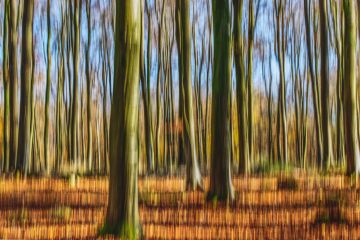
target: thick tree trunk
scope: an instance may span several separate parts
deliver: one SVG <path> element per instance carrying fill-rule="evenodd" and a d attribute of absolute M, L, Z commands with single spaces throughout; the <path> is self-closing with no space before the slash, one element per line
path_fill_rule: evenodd
<path fill-rule="evenodd" d="M 348 176 L 354 173 L 359 173 L 360 167 L 360 160 L 357 133 L 358 123 L 356 113 L 356 30 L 355 11 L 353 1 L 349 0 L 344 0 L 343 3 L 344 15 L 345 19 L 344 56 L 345 63 L 344 64 L 344 126 L 345 133 L 345 152 L 347 165 L 346 172 Z"/>
<path fill-rule="evenodd" d="M 215 197 L 219 200 L 234 200 L 234 192 L 231 178 L 230 155 L 231 148 L 230 129 L 230 105 L 231 61 L 231 33 L 230 2 L 219 0 L 213 0 L 213 15 L 214 37 L 213 41 L 215 46 L 214 51 L 213 81 L 212 94 L 212 119 L 211 152 L 211 161 L 210 186 L 208 198 L 211 199 Z"/>
<path fill-rule="evenodd" d="M 140 233 L 138 205 L 138 160 L 139 156 L 138 151 L 138 134 L 137 136 L 138 126 L 139 90 L 139 73 L 141 34 L 141 19 L 142 5 L 140 0 L 128 0 L 124 1 L 118 0 L 116 6 L 116 13 L 115 54 L 114 95 L 111 109 L 110 132 L 110 166 L 109 199 L 106 220 L 106 225 L 110 231 L 117 233 L 121 236 L 133 239 L 140 237 Z"/>
<path fill-rule="evenodd" d="M 30 154 L 30 139 L 31 107 L 31 93 L 33 90 L 31 87 L 31 76 L 33 64 L 32 59 L 33 42 L 32 29 L 33 20 L 34 0 L 31 0 L 24 2 L 24 7 L 22 35 L 22 48 L 21 71 L 21 89 L 20 112 L 19 133 L 18 144 L 17 165 L 16 169 L 25 174 L 27 167 L 28 161 Z"/>

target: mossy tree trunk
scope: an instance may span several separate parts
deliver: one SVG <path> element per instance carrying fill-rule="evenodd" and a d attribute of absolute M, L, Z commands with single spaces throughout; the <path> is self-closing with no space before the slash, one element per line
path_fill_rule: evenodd
<path fill-rule="evenodd" d="M 123 237 L 134 239 L 140 236 L 139 216 L 138 207 L 138 160 L 139 156 L 138 149 L 138 125 L 140 60 L 141 39 L 141 21 L 142 5 L 141 0 L 117 0 L 116 5 L 115 57 L 114 74 L 114 94 L 111 109 L 110 132 L 110 171 L 109 194 L 107 213 L 106 217 L 105 230 L 118 234 Z"/>
<path fill-rule="evenodd" d="M 231 152 L 230 125 L 230 106 L 231 72 L 231 29 L 230 6 L 230 2 L 219 0 L 213 0 L 212 4 L 214 35 L 213 41 L 214 45 L 214 59 L 213 72 L 212 95 L 212 118 L 211 151 L 210 187 L 208 197 L 209 199 L 216 198 L 219 200 L 234 200 L 234 192 L 231 177 L 230 156 Z"/>
<path fill-rule="evenodd" d="M 347 165 L 346 172 L 348 176 L 354 173 L 359 173 L 360 167 L 360 160 L 357 134 L 357 130 L 356 99 L 356 26 L 354 5 L 352 0 L 344 0 L 343 3 L 344 16 L 345 20 L 344 27 L 345 25 L 344 50 L 344 61 L 345 59 L 344 68 L 344 116 L 345 150 L 345 154 Z"/>
<path fill-rule="evenodd" d="M 23 25 L 22 26 L 22 46 L 21 69 L 21 90 L 19 127 L 18 148 L 17 161 L 17 165 L 16 169 L 24 174 L 27 170 L 27 166 L 30 155 L 30 143 L 31 106 L 31 98 L 32 94 L 31 93 L 33 90 L 31 86 L 31 80 L 33 64 L 32 60 L 33 42 L 33 35 L 32 28 L 33 20 L 34 0 L 24 1 Z"/>

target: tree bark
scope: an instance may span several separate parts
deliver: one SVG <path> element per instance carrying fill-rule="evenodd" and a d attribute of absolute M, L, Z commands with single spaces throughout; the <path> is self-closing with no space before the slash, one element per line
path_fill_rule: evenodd
<path fill-rule="evenodd" d="M 15 170 L 17 157 L 18 135 L 18 97 L 17 93 L 18 89 L 18 74 L 17 51 L 17 41 L 18 37 L 17 26 L 17 15 L 18 17 L 17 8 L 17 0 L 10 0 L 9 5 L 9 42 L 8 40 L 9 48 L 9 66 L 10 88 L 10 94 L 9 92 L 10 100 L 10 141 L 9 145 L 10 149 L 10 153 L 9 160 L 10 158 L 9 170 L 11 171 Z"/>
<path fill-rule="evenodd" d="M 49 139 L 48 141 L 49 129 L 49 110 L 50 100 L 51 78 L 51 42 L 50 44 L 51 38 L 51 23 L 50 10 L 51 6 L 50 4 L 50 0 L 47 0 L 47 53 L 47 72 L 46 79 L 45 108 L 45 115 L 44 136 L 44 148 L 45 170 L 45 174 L 48 174 L 49 170 L 48 155 Z"/>
<path fill-rule="evenodd" d="M 190 20 L 190 0 L 176 0 L 176 8 L 179 24 L 177 24 L 178 29 L 177 42 L 180 47 L 178 47 L 179 61 L 181 61 L 181 67 L 179 76 L 181 100 L 184 102 L 180 105 L 183 107 L 182 125 L 183 127 L 182 138 L 184 154 L 186 165 L 186 190 L 194 190 L 198 188 L 202 188 L 202 181 L 196 152 L 195 131 L 192 91 L 191 70 L 190 66 L 191 62 L 191 43 Z"/>
<path fill-rule="evenodd" d="M 32 59 L 33 43 L 32 28 L 33 20 L 34 0 L 30 0 L 25 2 L 24 3 L 23 25 L 22 30 L 22 47 L 21 70 L 21 88 L 20 111 L 19 133 L 18 144 L 17 165 L 16 169 L 21 172 L 25 173 L 27 169 L 28 160 L 30 156 L 30 139 L 31 107 L 31 93 L 33 90 L 31 87 L 31 79 L 33 64 Z"/>
<path fill-rule="evenodd" d="M 4 97 L 4 123 L 3 127 L 4 131 L 3 138 L 3 160 L 1 168 L 1 171 L 7 172 L 9 170 L 10 152 L 9 120 L 10 100 L 9 90 L 10 85 L 9 72 L 8 44 L 9 41 L 8 38 L 9 13 L 9 1 L 5 0 L 4 6 L 3 35 L 3 75 Z"/>
<path fill-rule="evenodd" d="M 331 132 L 329 119 L 330 115 L 329 106 L 329 71 L 328 67 L 329 63 L 329 59 L 328 33 L 327 8 L 327 1 L 319 0 L 320 12 L 320 25 L 321 47 L 321 104 L 322 130 L 323 150 L 323 157 L 322 170 L 328 168 L 332 161 L 332 149 Z"/>
<path fill-rule="evenodd" d="M 230 155 L 231 148 L 230 129 L 230 111 L 231 67 L 231 32 L 230 3 L 219 0 L 213 0 L 213 6 L 212 10 L 213 14 L 214 37 L 213 41 L 215 46 L 214 51 L 213 81 L 212 86 L 212 123 L 211 146 L 211 158 L 210 187 L 208 196 L 209 200 L 215 197 L 219 200 L 228 200 L 232 201 L 234 198 L 234 192 L 231 178 Z"/>
<path fill-rule="evenodd" d="M 233 0 L 234 12 L 234 34 L 233 32 L 234 40 L 234 53 L 236 76 L 236 83 L 237 101 L 238 121 L 239 161 L 239 166 L 238 171 L 241 175 L 249 172 L 249 152 L 247 136 L 247 128 L 246 105 L 246 85 L 244 64 L 243 51 L 244 53 L 243 44 L 242 28 L 243 8 L 243 0 Z"/>
<path fill-rule="evenodd" d="M 344 66 L 344 114 L 345 152 L 347 165 L 346 172 L 348 176 L 354 173 L 359 173 L 360 167 L 360 161 L 357 131 L 356 100 L 356 27 L 354 6 L 352 0 L 344 0 L 343 5 L 345 21 L 344 54 L 345 61 Z"/>
<path fill-rule="evenodd" d="M 124 1 L 118 0 L 116 6 L 116 29 L 115 38 L 114 93 L 111 109 L 110 132 L 110 171 L 109 196 L 106 220 L 107 231 L 118 234 L 123 237 L 134 239 L 140 237 L 140 233 L 138 205 L 138 134 L 139 85 L 141 37 L 141 20 L 142 4 L 140 0 L 128 0 Z"/>

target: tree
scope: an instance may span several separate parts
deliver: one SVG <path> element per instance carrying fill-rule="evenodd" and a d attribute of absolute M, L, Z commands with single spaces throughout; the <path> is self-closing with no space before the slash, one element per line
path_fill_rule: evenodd
<path fill-rule="evenodd" d="M 278 136 L 278 154 L 283 164 L 287 164 L 288 159 L 287 155 L 287 130 L 286 109 L 286 105 L 285 100 L 286 96 L 285 85 L 285 58 L 286 46 L 285 22 L 284 17 L 285 19 L 286 0 L 274 0 L 275 20 L 275 32 L 276 30 L 275 39 L 275 50 L 279 69 L 280 81 L 279 86 L 279 90 L 278 99 L 279 97 L 278 106 L 277 130 Z M 282 129 L 282 136 L 280 136 L 280 129 Z M 282 153 L 281 150 L 281 145 L 282 147 Z"/>
<path fill-rule="evenodd" d="M 234 34 L 233 32 L 234 40 L 234 55 L 236 75 L 236 82 L 237 104 L 238 118 L 239 158 L 239 173 L 245 174 L 244 173 L 248 172 L 249 166 L 249 152 L 247 136 L 246 99 L 246 85 L 244 64 L 243 51 L 244 53 L 243 44 L 243 33 L 242 29 L 243 7 L 243 0 L 233 0 L 234 12 Z"/>
<path fill-rule="evenodd" d="M 78 109 L 78 88 L 79 60 L 80 38 L 80 20 L 79 15 L 81 11 L 81 0 L 76 0 L 72 3 L 74 4 L 73 15 L 73 21 L 72 25 L 74 34 L 73 45 L 73 85 L 72 92 L 73 90 L 72 103 L 71 122 L 70 143 L 70 161 L 75 164 L 77 169 L 78 157 L 77 141 Z"/>
<path fill-rule="evenodd" d="M 105 232 L 109 232 L 117 234 L 121 236 L 133 239 L 139 237 L 140 233 L 138 206 L 138 160 L 139 156 L 138 149 L 138 133 L 139 85 L 141 37 L 141 25 L 142 5 L 141 0 L 117 0 L 116 5 L 115 55 L 114 76 L 114 93 L 111 108 L 110 131 L 110 171 L 109 196 L 105 227 Z"/>
<path fill-rule="evenodd" d="M 308 65 L 310 76 L 312 91 L 313 106 L 314 110 L 315 122 L 316 142 L 317 148 L 317 164 L 319 168 L 321 166 L 322 158 L 322 151 L 321 130 L 320 119 L 319 98 L 319 94 L 317 85 L 317 72 L 314 71 L 313 61 L 313 57 L 311 43 L 310 9 L 308 0 L 304 0 L 304 13 L 306 36 L 307 57 L 308 61 Z"/>
<path fill-rule="evenodd" d="M 147 25 L 148 30 L 147 35 L 148 39 L 147 44 L 146 70 L 146 77 L 145 74 L 145 66 L 141 66 L 142 68 L 141 80 L 142 94 L 144 106 L 145 133 L 146 148 L 147 170 L 148 172 L 152 172 L 153 168 L 154 155 L 153 138 L 152 115 L 151 98 L 150 87 L 150 83 L 152 56 L 152 24 L 150 10 L 148 5 L 147 0 L 145 0 L 145 6 L 147 17 L 148 27 Z M 144 59 L 140 64 L 146 65 Z M 142 50 L 141 52 L 142 59 L 144 58 Z"/>
<path fill-rule="evenodd" d="M 30 154 L 30 144 L 31 102 L 31 93 L 33 90 L 31 87 L 31 80 L 33 64 L 32 60 L 33 42 L 33 35 L 32 28 L 33 20 L 34 0 L 31 0 L 24 2 L 23 24 L 22 31 L 22 47 L 21 70 L 21 88 L 20 111 L 19 134 L 18 143 L 17 166 L 16 168 L 24 174 L 27 168 L 28 160 Z"/>
<path fill-rule="evenodd" d="M 86 159 L 87 159 L 87 170 L 91 172 L 92 166 L 92 111 L 91 107 L 92 97 L 91 93 L 92 91 L 92 83 L 90 62 L 90 58 L 91 36 L 91 27 L 92 29 L 91 22 L 91 0 L 87 0 L 86 3 L 87 26 L 88 30 L 87 37 L 88 37 L 87 42 L 85 49 L 86 53 L 86 62 L 85 66 L 86 70 L 86 86 L 87 108 L 87 133 L 88 139 Z"/>
<path fill-rule="evenodd" d="M 182 138 L 183 148 L 186 165 L 186 189 L 190 190 L 194 190 L 197 188 L 202 188 L 202 181 L 195 147 L 195 128 L 193 112 L 192 87 L 191 74 L 191 70 L 190 66 L 191 62 L 191 43 L 190 20 L 190 0 L 176 0 L 177 34 L 177 38 L 179 62 L 179 74 L 180 84 L 179 91 L 182 96 L 179 100 L 184 101 L 178 106 L 181 106 L 183 115 L 182 123 L 183 127 Z"/>
<path fill-rule="evenodd" d="M 4 97 L 4 123 L 3 130 L 4 128 L 3 141 L 3 160 L 2 170 L 6 172 L 9 170 L 10 153 L 9 138 L 9 111 L 10 107 L 9 86 L 10 85 L 9 78 L 9 65 L 8 60 L 9 62 L 8 53 L 8 31 L 9 19 L 8 15 L 9 7 L 9 1 L 5 0 L 4 4 L 3 37 L 3 75 Z"/>
<path fill-rule="evenodd" d="M 9 160 L 10 158 L 9 170 L 11 171 L 15 170 L 16 164 L 17 155 L 18 137 L 18 98 L 17 94 L 18 88 L 18 78 L 17 49 L 17 41 L 18 37 L 17 28 L 17 0 L 10 0 L 9 5 L 9 26 L 8 30 L 9 34 L 9 38 L 8 42 L 9 46 L 9 66 L 10 88 L 10 124 L 10 151 Z"/>
<path fill-rule="evenodd" d="M 45 96 L 46 94 L 45 103 L 45 116 L 44 137 L 44 149 L 45 167 L 45 171 L 47 174 L 49 170 L 48 155 L 48 149 L 49 143 L 48 145 L 49 125 L 49 105 L 50 99 L 51 77 L 51 23 L 50 10 L 51 6 L 50 4 L 50 0 L 47 0 L 47 34 L 48 32 L 47 39 L 47 62 L 46 91 Z"/>
<path fill-rule="evenodd" d="M 323 151 L 323 156 L 322 169 L 326 169 L 331 163 L 332 159 L 332 145 L 329 119 L 330 115 L 329 106 L 329 71 L 328 67 L 329 61 L 328 57 L 329 53 L 328 38 L 328 33 L 327 6 L 327 1 L 319 0 L 320 12 L 320 26 L 321 48 L 321 105 L 322 129 Z"/>
<path fill-rule="evenodd" d="M 231 32 L 230 3 L 227 1 L 217 0 L 213 0 L 212 10 L 213 14 L 213 19 L 214 35 L 213 42 L 215 47 L 214 52 L 213 78 L 212 89 L 212 118 L 211 151 L 210 187 L 208 197 L 210 199 L 215 197 L 219 200 L 234 200 L 234 192 L 231 179 L 230 156 L 231 147 L 230 130 L 230 105 L 231 71 Z"/>
<path fill-rule="evenodd" d="M 358 142 L 357 133 L 356 104 L 356 33 L 356 25 L 353 1 L 349 0 L 344 0 L 343 3 L 344 16 L 345 20 L 344 27 L 345 25 L 344 48 L 344 80 L 344 124 L 345 146 L 345 154 L 347 165 L 346 171 L 347 175 L 351 175 L 353 173 L 359 173 L 360 167 L 360 159 Z"/>

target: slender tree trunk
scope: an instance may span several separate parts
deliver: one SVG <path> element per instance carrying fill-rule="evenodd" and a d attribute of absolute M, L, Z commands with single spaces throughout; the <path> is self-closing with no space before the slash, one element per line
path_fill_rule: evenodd
<path fill-rule="evenodd" d="M 48 156 L 49 138 L 48 140 L 49 130 L 49 110 L 50 100 L 51 78 L 51 23 L 50 10 L 51 6 L 50 4 L 50 0 L 47 0 L 47 53 L 47 72 L 46 79 L 45 108 L 45 115 L 44 136 L 44 148 L 45 170 L 45 174 L 48 174 L 49 170 Z"/>
<path fill-rule="evenodd" d="M 73 86 L 72 90 L 73 92 L 72 101 L 71 124 L 70 144 L 71 146 L 70 158 L 71 162 L 75 167 L 76 170 L 78 167 L 78 158 L 77 139 L 78 131 L 77 133 L 78 115 L 78 87 L 79 79 L 78 81 L 79 69 L 79 60 L 80 38 L 80 20 L 79 15 L 81 11 L 81 0 L 75 0 L 73 4 L 74 4 L 73 14 L 74 14 L 73 24 L 72 26 L 74 30 L 73 56 Z"/>
<path fill-rule="evenodd" d="M 202 181 L 196 152 L 195 131 L 192 91 L 191 70 L 190 66 L 191 62 L 191 43 L 190 20 L 190 0 L 176 0 L 176 10 L 179 23 L 177 26 L 181 28 L 177 30 L 177 42 L 180 46 L 178 47 L 179 59 L 181 62 L 181 67 L 180 71 L 183 72 L 179 75 L 180 89 L 182 96 L 183 104 L 181 104 L 183 108 L 183 131 L 182 138 L 184 154 L 186 165 L 186 190 L 194 190 L 198 188 L 202 188 Z"/>
<path fill-rule="evenodd" d="M 140 237 L 140 233 L 138 205 L 138 140 L 137 136 L 138 126 L 139 90 L 139 86 L 141 30 L 141 20 L 142 4 L 140 0 L 130 0 L 122 1 L 118 0 L 116 6 L 117 13 L 116 17 L 115 50 L 115 67 L 114 96 L 111 109 L 110 132 L 110 165 L 109 199 L 106 220 L 106 225 L 110 231 L 117 233 L 121 236 L 133 239 Z"/>
<path fill-rule="evenodd" d="M 215 46 L 214 51 L 213 81 L 212 94 L 212 114 L 211 161 L 210 186 L 208 198 L 217 197 L 218 200 L 234 200 L 234 193 L 231 177 L 230 156 L 231 147 L 230 130 L 230 114 L 231 64 L 231 36 L 230 27 L 231 23 L 230 12 L 230 2 L 219 0 L 213 0 L 213 15 L 214 37 L 213 41 Z"/>
<path fill-rule="evenodd" d="M 140 64 L 143 64 L 142 67 L 141 82 L 143 102 L 144 104 L 144 110 L 145 132 L 146 155 L 147 163 L 147 171 L 148 173 L 153 171 L 153 162 L 154 158 L 153 141 L 152 118 L 151 98 L 150 93 L 150 85 L 152 54 L 152 23 L 151 18 L 150 11 L 147 4 L 147 0 L 145 0 L 145 6 L 147 15 L 148 23 L 148 30 L 147 34 L 148 38 L 147 45 L 146 71 L 146 78 L 145 75 L 145 65 L 144 67 L 145 62 L 143 54 L 145 54 L 141 50 L 141 58 L 143 59 Z M 145 37 L 143 35 L 142 39 Z"/>
<path fill-rule="evenodd" d="M 92 82 L 90 66 L 91 65 L 90 60 L 91 35 L 91 26 L 92 28 L 91 21 L 91 4 L 92 0 L 87 0 L 86 3 L 87 26 L 88 28 L 88 36 L 86 48 L 86 62 L 85 67 L 86 67 L 87 97 L 87 136 L 88 134 L 86 161 L 87 159 L 87 170 L 91 172 L 93 163 L 92 162 L 92 157 L 93 151 L 92 144 L 93 146 L 92 137 L 92 103 Z"/>
<path fill-rule="evenodd" d="M 331 132 L 329 119 L 330 115 L 329 106 L 329 71 L 328 67 L 329 63 L 328 36 L 328 32 L 327 9 L 327 1 L 319 0 L 320 12 L 320 25 L 321 47 L 321 103 L 322 121 L 323 147 L 324 147 L 322 168 L 323 170 L 329 167 L 330 164 L 332 164 L 332 149 Z"/>
<path fill-rule="evenodd" d="M 248 118 L 247 124 L 248 130 L 248 147 L 249 161 L 253 161 L 253 140 L 254 142 L 253 133 L 253 102 L 252 97 L 253 93 L 252 84 L 252 78 L 253 52 L 254 30 L 254 17 L 253 2 L 255 1 L 249 1 L 249 6 L 248 35 L 248 44 L 247 67 L 247 96 L 248 112 L 247 110 Z"/>
<path fill-rule="evenodd" d="M 34 0 L 31 0 L 24 2 L 23 26 L 22 39 L 22 48 L 21 71 L 21 90 L 20 111 L 19 134 L 18 143 L 17 166 L 16 168 L 23 173 L 26 171 L 29 157 L 30 155 L 29 148 L 30 150 L 30 139 L 31 107 L 31 93 L 33 90 L 31 87 L 31 75 L 33 64 L 32 59 L 33 43 L 32 28 L 33 20 Z"/>
<path fill-rule="evenodd" d="M 233 0 L 234 12 L 234 54 L 236 74 L 237 109 L 238 113 L 238 121 L 239 161 L 239 166 L 238 170 L 240 174 L 244 174 L 249 172 L 249 152 L 247 136 L 247 130 L 246 103 L 246 84 L 243 53 L 244 52 L 243 45 L 242 27 L 243 9 L 243 0 Z"/>
<path fill-rule="evenodd" d="M 10 142 L 9 122 L 10 98 L 9 90 L 10 85 L 9 72 L 8 44 L 9 40 L 8 39 L 9 11 L 9 1 L 5 0 L 4 5 L 4 11 L 3 30 L 4 34 L 3 35 L 3 75 L 4 97 L 4 123 L 3 130 L 4 128 L 3 141 L 3 162 L 1 167 L 1 171 L 8 172 L 9 168 L 10 154 Z"/>
<path fill-rule="evenodd" d="M 356 32 L 355 11 L 353 1 L 349 0 L 344 0 L 343 5 L 345 21 L 344 56 L 345 63 L 344 64 L 344 113 L 345 147 L 345 152 L 347 164 L 346 174 L 350 175 L 354 173 L 359 173 L 360 167 L 360 160 L 357 134 L 357 130 L 356 103 Z"/>
<path fill-rule="evenodd" d="M 10 91 L 9 95 L 10 99 L 10 143 L 9 142 L 10 151 L 9 160 L 10 158 L 9 170 L 11 171 L 15 170 L 17 157 L 18 135 L 18 97 L 17 93 L 18 89 L 18 74 L 17 51 L 18 48 L 17 43 L 18 36 L 17 27 L 17 0 L 10 0 L 9 9 L 9 42 L 8 40 L 9 48 L 9 63 Z"/>

